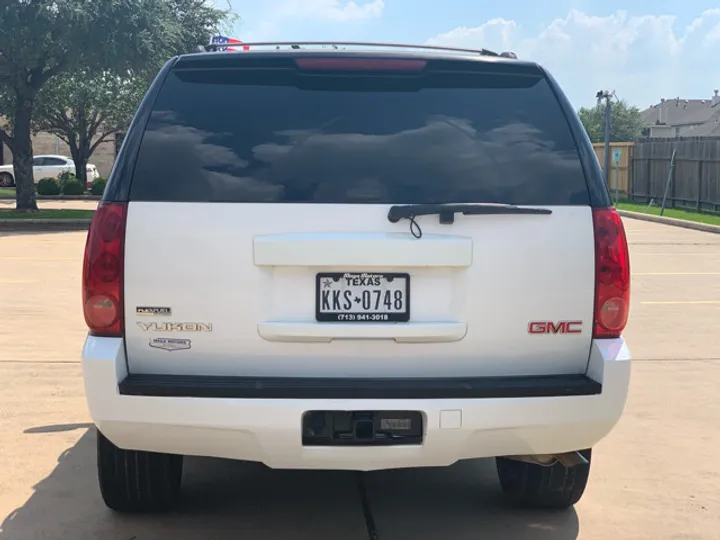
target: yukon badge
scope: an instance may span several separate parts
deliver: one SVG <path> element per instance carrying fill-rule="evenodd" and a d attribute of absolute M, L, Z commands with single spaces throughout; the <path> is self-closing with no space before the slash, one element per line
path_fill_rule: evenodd
<path fill-rule="evenodd" d="M 191 340 L 187 339 L 165 338 L 152 338 L 149 343 L 150 347 L 161 349 L 169 351 L 186 350 L 191 348 Z"/>
<path fill-rule="evenodd" d="M 212 332 L 212 324 L 191 322 L 186 323 L 172 322 L 137 322 L 138 326 L 144 331 L 167 332 Z"/>

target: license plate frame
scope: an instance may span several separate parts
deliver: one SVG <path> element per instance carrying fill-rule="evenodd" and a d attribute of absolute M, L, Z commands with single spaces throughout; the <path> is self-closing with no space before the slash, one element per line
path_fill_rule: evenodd
<path fill-rule="evenodd" d="M 348 323 L 387 323 L 410 322 L 410 274 L 395 272 L 349 272 L 321 272 L 316 274 L 316 289 L 315 293 L 316 305 L 316 321 L 321 322 Z M 340 279 L 348 277 L 368 277 L 378 276 L 389 281 L 396 279 L 405 279 L 404 296 L 404 304 L 405 310 L 400 312 L 387 312 L 375 311 L 369 312 L 363 311 L 323 312 L 321 308 L 323 279 L 332 279 L 336 282 Z"/>

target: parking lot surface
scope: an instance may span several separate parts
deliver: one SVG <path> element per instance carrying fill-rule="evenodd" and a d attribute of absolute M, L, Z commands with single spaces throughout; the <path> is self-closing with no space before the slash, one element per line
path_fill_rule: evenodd
<path fill-rule="evenodd" d="M 623 419 L 613 433 L 594 450 L 590 482 L 584 498 L 573 510 L 556 513 L 516 511 L 502 499 L 492 460 L 462 462 L 448 469 L 403 470 L 360 474 L 344 472 L 274 471 L 261 465 L 204 459 L 188 459 L 184 485 L 185 499 L 178 513 L 160 516 L 115 516 L 101 502 L 95 476 L 95 435 L 85 406 L 79 358 L 85 330 L 80 307 L 81 261 L 85 232 L 0 235 L 0 540 L 60 539 L 147 540 L 284 539 L 351 540 L 372 538 L 368 528 L 381 540 L 572 539 L 720 539 L 720 341 L 717 337 L 720 318 L 720 236 L 627 219 L 633 277 L 631 318 L 626 334 L 635 360 L 629 398 Z"/>
<path fill-rule="evenodd" d="M 40 210 L 61 209 L 95 210 L 99 201 L 92 200 L 40 200 L 36 202 Z M 15 199 L 0 199 L 0 209 L 13 210 L 16 205 Z"/>

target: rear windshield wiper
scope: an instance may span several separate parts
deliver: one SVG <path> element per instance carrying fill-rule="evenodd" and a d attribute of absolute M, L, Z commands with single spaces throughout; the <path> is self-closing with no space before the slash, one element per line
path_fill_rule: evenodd
<path fill-rule="evenodd" d="M 411 223 L 410 231 L 417 238 L 422 237 L 422 231 L 414 219 L 416 216 L 438 214 L 440 224 L 452 224 L 456 213 L 467 215 L 545 215 L 552 214 L 552 210 L 544 208 L 524 207 L 508 204 L 482 203 L 473 204 L 420 204 L 394 205 L 389 209 L 387 219 L 394 224 L 402 219 L 409 219 Z"/>
<path fill-rule="evenodd" d="M 420 204 L 394 205 L 389 209 L 388 218 L 390 222 L 395 223 L 404 218 L 408 219 L 423 215 L 439 214 L 440 223 L 447 224 L 452 224 L 454 221 L 454 213 L 461 213 L 468 215 L 487 215 L 510 214 L 552 214 L 551 210 L 544 208 L 520 207 L 515 205 L 505 204 L 483 203 L 477 203 L 475 204 Z"/>

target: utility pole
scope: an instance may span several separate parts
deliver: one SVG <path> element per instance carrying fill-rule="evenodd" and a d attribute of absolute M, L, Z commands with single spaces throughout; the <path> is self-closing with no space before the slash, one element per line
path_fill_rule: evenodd
<path fill-rule="evenodd" d="M 610 177 L 610 144 L 611 122 L 611 99 L 614 95 L 614 92 L 600 90 L 596 95 L 598 106 L 604 99 L 606 104 L 604 122 L 604 174 L 606 183 L 609 187 Z"/>

